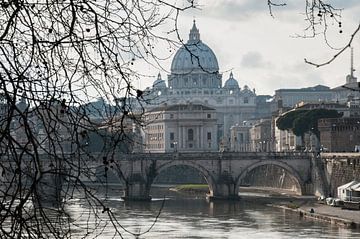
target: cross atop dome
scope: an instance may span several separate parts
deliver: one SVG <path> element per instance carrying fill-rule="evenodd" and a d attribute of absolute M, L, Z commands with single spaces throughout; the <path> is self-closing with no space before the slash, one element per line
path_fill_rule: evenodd
<path fill-rule="evenodd" d="M 196 42 L 200 41 L 200 34 L 198 28 L 196 26 L 196 22 L 194 18 L 193 22 L 193 26 L 191 30 L 190 31 L 189 38 L 188 42 L 193 42 L 197 43 Z"/>

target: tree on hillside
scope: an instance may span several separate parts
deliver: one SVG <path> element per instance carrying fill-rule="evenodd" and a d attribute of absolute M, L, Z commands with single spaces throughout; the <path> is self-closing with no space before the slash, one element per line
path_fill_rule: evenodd
<path fill-rule="evenodd" d="M 276 122 L 277 127 L 281 130 L 291 130 L 296 136 L 300 136 L 304 143 L 304 137 L 305 133 L 311 132 L 315 134 L 318 139 L 320 138 L 318 127 L 318 120 L 324 118 L 337 118 L 342 117 L 342 113 L 337 112 L 336 110 L 320 109 L 315 109 L 311 110 L 296 110 L 290 111 L 280 116 Z"/>
<path fill-rule="evenodd" d="M 130 139 L 126 126 L 129 121 L 138 119 L 136 113 L 143 113 L 141 108 L 135 110 L 130 102 L 136 99 L 141 103 L 143 93 L 134 82 L 142 75 L 134 67 L 137 61 L 162 68 L 160 60 L 167 57 L 156 53 L 158 48 L 171 49 L 181 44 L 177 36 L 177 19 L 180 12 L 195 6 L 192 1 L 162 1 L 158 0 L 122 1 L 97 0 L 83 1 L 74 0 L 54 1 L 34 1 L 2 0 L 0 4 L 0 111 L 1 180 L 0 197 L 0 238 L 71 238 L 73 228 L 78 223 L 67 208 L 71 203 L 74 192 L 78 193 L 87 203 L 83 216 L 88 215 L 82 234 L 88 237 L 98 237 L 97 225 L 102 221 L 100 215 L 106 215 L 109 223 L 115 228 L 114 237 L 122 238 L 124 231 L 104 199 L 96 195 L 90 186 L 84 185 L 84 180 L 92 181 L 95 174 L 84 159 L 97 161 L 97 156 L 87 150 L 89 138 L 93 138 L 106 136 L 108 144 L 101 148 L 103 173 L 106 174 L 117 150 Z M 88 103 L 102 97 L 102 104 L 94 106 Z M 55 207 L 45 204 L 50 200 L 62 202 Z M 121 99 L 122 104 L 116 104 L 116 99 Z"/>

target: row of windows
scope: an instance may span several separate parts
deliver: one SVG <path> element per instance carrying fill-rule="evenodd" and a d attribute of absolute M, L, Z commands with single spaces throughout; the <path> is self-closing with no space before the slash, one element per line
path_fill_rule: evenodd
<path fill-rule="evenodd" d="M 188 137 L 187 136 L 188 141 L 193 141 L 194 139 L 194 133 L 193 129 L 188 129 L 187 135 Z M 170 132 L 170 140 L 174 140 L 175 138 L 175 134 L 174 132 Z M 212 136 L 211 137 L 211 132 L 207 132 L 207 140 L 211 140 Z"/>
<path fill-rule="evenodd" d="M 170 143 L 170 148 L 177 148 L 177 143 L 173 142 Z M 191 143 L 189 143 L 188 146 L 188 148 L 193 148 L 194 145 Z M 208 148 L 211 148 L 211 143 L 208 143 Z"/>
<path fill-rule="evenodd" d="M 164 134 L 162 133 L 152 133 L 154 134 L 149 134 L 147 135 L 149 140 L 163 140 L 163 138 Z"/>
<path fill-rule="evenodd" d="M 146 126 L 146 129 L 149 130 L 163 130 L 164 126 L 163 128 L 163 125 L 150 125 Z"/>
<path fill-rule="evenodd" d="M 146 115 L 145 118 L 145 119 L 149 121 L 150 120 L 163 119 L 163 114 L 148 114 L 150 115 Z"/>
<path fill-rule="evenodd" d="M 354 131 L 359 130 L 359 127 L 355 126 L 347 125 L 349 126 L 339 126 L 333 125 L 332 128 L 332 130 L 341 131 Z"/>
<path fill-rule="evenodd" d="M 196 117 L 195 116 L 200 116 L 199 115 L 195 115 L 192 113 L 185 113 L 187 114 L 180 113 L 182 114 L 177 114 L 181 116 L 188 115 L 194 116 L 194 117 L 192 117 L 193 118 L 199 118 L 200 117 Z M 207 114 L 207 118 L 209 119 L 213 117 L 212 116 L 211 114 Z M 174 119 L 174 114 L 170 114 L 170 119 Z M 200 119 L 201 118 L 202 118 L 201 116 Z"/>
<path fill-rule="evenodd" d="M 164 148 L 164 144 L 159 144 L 161 143 L 157 144 L 147 144 L 146 147 L 148 149 L 163 149 Z"/>

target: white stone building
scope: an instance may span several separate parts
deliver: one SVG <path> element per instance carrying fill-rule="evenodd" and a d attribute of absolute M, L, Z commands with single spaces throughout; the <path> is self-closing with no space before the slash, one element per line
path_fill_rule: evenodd
<path fill-rule="evenodd" d="M 147 123 L 145 129 L 145 152 L 185 152 L 208 151 L 218 151 L 217 136 L 217 126 L 216 113 L 215 109 L 199 104 L 191 104 L 165 105 L 154 108 L 145 113 L 145 120 Z"/>
<path fill-rule="evenodd" d="M 155 107 L 166 102 L 168 105 L 187 104 L 201 104 L 215 109 L 217 120 L 216 124 L 217 138 L 212 138 L 219 146 L 221 142 L 229 144 L 230 138 L 230 130 L 231 126 L 256 117 L 256 97 L 255 90 L 251 90 L 248 86 L 240 87 L 238 82 L 231 72 L 228 78 L 223 85 L 222 78 L 222 74 L 219 73 L 219 65 L 215 54 L 200 38 L 200 34 L 194 21 L 192 29 L 190 30 L 189 39 L 186 44 L 177 51 L 172 61 L 171 72 L 168 76 L 167 83 L 161 78 L 160 74 L 154 83 L 152 88 L 147 89 L 146 99 L 150 102 L 150 107 Z"/>

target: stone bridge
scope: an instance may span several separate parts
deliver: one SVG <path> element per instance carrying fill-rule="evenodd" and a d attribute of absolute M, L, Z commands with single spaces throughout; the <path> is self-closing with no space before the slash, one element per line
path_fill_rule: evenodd
<path fill-rule="evenodd" d="M 199 171 L 205 178 L 209 187 L 209 192 L 208 197 L 211 199 L 238 199 L 239 187 L 243 179 L 253 170 L 264 165 L 274 165 L 283 169 L 294 179 L 301 194 L 314 194 L 313 177 L 313 154 L 309 153 L 303 153 L 253 152 L 200 152 L 196 153 L 163 153 L 123 154 L 115 155 L 110 159 L 104 158 L 100 155 L 93 157 L 105 161 L 105 167 L 110 167 L 118 173 L 125 182 L 125 200 L 149 200 L 151 186 L 158 175 L 170 167 L 180 165 L 185 165 L 193 168 Z"/>

